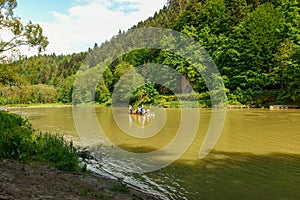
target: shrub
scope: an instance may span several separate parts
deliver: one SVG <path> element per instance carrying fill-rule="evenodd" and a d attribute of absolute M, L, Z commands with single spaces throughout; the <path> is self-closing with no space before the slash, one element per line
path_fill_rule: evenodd
<path fill-rule="evenodd" d="M 52 164 L 57 168 L 62 170 L 71 171 L 75 171 L 79 170 L 78 157 L 75 149 L 72 142 L 69 143 L 65 141 L 63 137 L 56 135 L 52 135 L 48 133 L 44 134 L 40 133 L 36 135 L 30 123 L 25 119 L 15 114 L 7 113 L 0 111 L 0 158 L 6 158 L 15 159 L 23 161 L 29 161 L 31 160 L 45 162 Z"/>

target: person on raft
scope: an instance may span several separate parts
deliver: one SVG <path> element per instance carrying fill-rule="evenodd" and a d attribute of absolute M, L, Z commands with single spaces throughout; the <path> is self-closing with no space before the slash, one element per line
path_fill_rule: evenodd
<path fill-rule="evenodd" d="M 144 114 L 143 115 L 147 112 L 146 111 L 143 105 L 142 106 L 142 107 L 138 109 L 138 113 L 140 114 Z"/>
<path fill-rule="evenodd" d="M 129 113 L 132 114 L 133 110 L 133 109 L 132 105 L 129 105 Z"/>

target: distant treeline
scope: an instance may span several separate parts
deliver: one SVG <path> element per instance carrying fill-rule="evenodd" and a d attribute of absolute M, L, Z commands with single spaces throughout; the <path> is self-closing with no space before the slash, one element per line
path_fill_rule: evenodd
<path fill-rule="evenodd" d="M 274 0 L 270 1 L 258 0 L 169 0 L 168 4 L 153 16 L 131 28 L 133 29 L 139 27 L 160 27 L 169 28 L 186 34 L 198 42 L 210 54 L 217 66 L 222 76 L 226 89 L 229 104 L 243 104 L 255 106 L 263 106 L 280 103 L 299 104 L 300 96 L 300 11 L 299 0 Z M 97 44 L 87 52 L 65 56 L 47 55 L 21 59 L 11 64 L 1 65 L 0 78 L 4 86 L 0 90 L 0 103 L 60 102 L 71 103 L 74 83 L 76 73 L 85 61 L 91 66 L 97 66 L 97 53 L 104 47 L 116 42 L 122 43 L 119 39 L 124 33 L 120 31 L 115 37 L 99 46 Z M 111 63 L 103 75 L 94 93 L 90 94 L 97 102 L 111 104 L 111 96 L 116 84 L 124 74 L 134 67 L 149 63 L 159 63 L 170 66 L 179 72 L 189 80 L 201 104 L 209 106 L 209 94 L 202 76 L 194 67 L 177 55 L 164 51 L 148 49 L 131 50 Z M 138 104 L 142 103 L 155 104 L 165 104 L 175 99 L 168 97 L 174 95 L 168 88 L 149 82 L 130 95 L 130 101 Z M 101 52 L 102 56 L 113 54 L 109 52 Z M 14 74 L 13 79 L 10 73 Z"/>

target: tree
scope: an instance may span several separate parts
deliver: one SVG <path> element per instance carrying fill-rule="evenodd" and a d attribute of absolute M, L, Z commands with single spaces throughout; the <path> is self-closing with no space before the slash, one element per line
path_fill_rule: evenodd
<path fill-rule="evenodd" d="M 43 31 L 39 24 L 33 24 L 31 21 L 25 25 L 24 25 L 19 17 L 15 16 L 13 11 L 17 6 L 17 0 L 0 0 L 0 30 L 10 36 L 5 39 L 2 37 L 0 37 L 0 61 L 4 61 L 6 58 L 6 56 L 2 54 L 5 52 L 9 52 L 17 50 L 21 46 L 27 45 L 31 47 L 37 47 L 39 52 L 39 53 L 45 49 L 49 43 L 47 39 L 48 38 L 43 35 Z"/>

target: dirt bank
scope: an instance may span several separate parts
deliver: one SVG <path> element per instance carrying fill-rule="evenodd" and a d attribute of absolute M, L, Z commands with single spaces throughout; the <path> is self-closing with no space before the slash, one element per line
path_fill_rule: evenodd
<path fill-rule="evenodd" d="M 61 171 L 48 166 L 49 165 L 43 165 L 36 163 L 25 164 L 17 161 L 7 160 L 0 160 L 0 199 L 68 199 L 72 200 L 79 199 L 125 199 L 156 199 L 151 196 L 132 189 L 127 192 L 122 192 L 120 191 L 125 188 L 118 182 L 90 173 L 76 173 Z"/>

